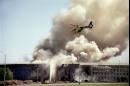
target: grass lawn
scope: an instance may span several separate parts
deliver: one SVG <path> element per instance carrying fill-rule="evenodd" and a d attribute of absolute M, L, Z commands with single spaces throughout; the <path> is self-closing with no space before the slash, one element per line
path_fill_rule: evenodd
<path fill-rule="evenodd" d="M 127 83 L 80 83 L 82 84 L 74 83 L 68 83 L 66 84 L 47 84 L 33 85 L 29 85 L 32 86 L 129 86 L 129 84 Z"/>
<path fill-rule="evenodd" d="M 129 86 L 129 83 L 79 83 L 81 84 L 75 83 L 57 83 L 53 84 L 30 84 L 24 85 L 26 84 L 22 85 L 16 85 L 19 86 Z M 0 86 L 3 86 L 4 82 L 0 81 Z M 12 85 L 11 84 L 11 86 L 12 86 Z M 13 86 L 14 86 L 14 85 L 13 84 Z"/>

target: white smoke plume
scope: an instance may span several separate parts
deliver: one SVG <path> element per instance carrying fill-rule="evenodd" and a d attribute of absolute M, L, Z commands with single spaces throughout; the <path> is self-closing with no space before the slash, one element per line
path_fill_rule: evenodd
<path fill-rule="evenodd" d="M 81 36 L 76 38 L 72 41 L 69 41 L 66 46 L 66 51 L 67 49 L 70 53 L 70 51 L 76 55 L 78 55 L 78 57 L 81 53 L 82 56 L 80 57 L 83 57 L 83 54 L 89 62 L 92 61 L 90 62 L 99 61 L 106 58 L 106 57 L 110 57 L 114 56 L 118 51 L 119 53 L 119 48 L 115 47 L 109 48 L 108 47 L 104 49 L 103 50 L 103 51 L 100 50 L 97 45 L 94 41 L 90 41 L 90 43 L 82 34 Z M 85 55 L 86 52 L 86 57 Z"/>
<path fill-rule="evenodd" d="M 39 49 L 38 51 L 33 53 L 34 60 L 36 60 L 36 59 L 41 61 L 44 60 L 49 59 L 53 56 L 51 52 L 48 50 Z"/>
<path fill-rule="evenodd" d="M 56 78 L 55 74 L 56 76 L 56 71 L 57 67 L 59 67 L 63 64 L 72 64 L 77 62 L 77 58 L 72 54 L 73 55 L 67 55 L 63 53 L 60 52 L 60 53 L 54 56 L 52 60 L 51 58 L 50 65 L 50 81 L 55 81 L 55 76 Z"/>
<path fill-rule="evenodd" d="M 91 79 L 91 77 L 84 72 L 82 68 L 78 68 L 77 70 L 76 68 L 74 75 L 73 76 L 75 81 L 80 82 L 90 81 Z"/>
<path fill-rule="evenodd" d="M 103 60 L 105 60 L 115 55 L 120 55 L 125 48 L 126 50 L 129 32 L 129 28 L 128 30 L 129 24 L 129 4 L 129 0 L 71 0 L 71 4 L 69 8 L 64 10 L 63 10 L 56 15 L 53 20 L 53 25 L 51 31 L 51 36 L 45 40 L 37 46 L 35 51 L 34 52 L 34 61 L 37 60 L 44 60 L 49 59 L 48 64 L 52 64 L 51 63 L 55 64 L 55 65 L 52 69 L 56 68 L 59 64 L 66 63 L 70 63 L 72 59 L 70 55 L 70 54 L 74 54 L 76 57 L 79 56 L 82 58 L 86 59 L 85 62 L 89 62 L 89 61 L 93 62 Z M 72 26 L 69 24 L 77 24 L 81 26 L 83 26 L 88 25 L 90 21 L 93 21 L 94 26 L 92 30 L 89 30 L 85 29 L 85 30 L 81 32 L 82 36 L 76 37 L 72 32 Z M 61 52 L 60 51 L 62 50 L 68 53 L 65 54 Z M 64 59 L 63 61 L 61 60 Z M 54 70 L 49 70 L 52 71 Z"/>

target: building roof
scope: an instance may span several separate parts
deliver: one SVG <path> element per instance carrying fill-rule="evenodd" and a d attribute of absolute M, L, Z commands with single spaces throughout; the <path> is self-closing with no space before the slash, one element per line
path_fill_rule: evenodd
<path fill-rule="evenodd" d="M 87 65 L 130 65 L 127 63 L 101 63 L 95 62 L 97 63 L 92 63 L 86 62 L 88 63 L 74 63 L 74 64 Z M 23 63 L 6 63 L 7 65 L 16 64 L 46 64 L 41 62 L 33 63 L 29 62 L 25 62 Z M 0 64 L 0 65 L 4 65 L 5 64 Z"/>

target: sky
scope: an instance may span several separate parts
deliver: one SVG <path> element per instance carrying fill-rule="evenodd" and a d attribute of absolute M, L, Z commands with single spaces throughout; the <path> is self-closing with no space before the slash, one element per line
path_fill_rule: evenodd
<path fill-rule="evenodd" d="M 26 60 L 31 59 L 32 59 L 32 54 L 35 48 L 38 44 L 40 40 L 47 38 L 50 34 L 50 30 L 52 25 L 52 21 L 55 15 L 61 10 L 69 7 L 69 0 L 0 0 L 0 63 L 4 63 L 4 58 L 3 54 L 6 54 L 7 62 L 8 63 L 18 63 L 23 61 L 24 59 L 23 60 L 24 56 Z M 129 57 L 129 49 L 127 48 L 120 58 L 125 58 L 124 61 L 128 61 Z M 116 59 L 115 57 L 114 59 Z"/>
<path fill-rule="evenodd" d="M 1 26 L 0 31 L 0 51 L 7 55 L 7 62 L 15 62 L 23 60 L 23 57 L 28 56 L 26 57 L 30 56 L 31 58 L 32 53 L 34 50 L 34 49 L 40 40 L 45 38 L 49 36 L 51 27 L 52 25 L 52 20 L 55 15 L 62 9 L 67 8 L 68 4 L 68 0 L 57 0 L 59 1 L 53 0 L 0 0 L 0 22 Z M 3 56 L 1 55 L 2 60 L 1 58 L 0 62 L 3 62 L 4 60 Z"/>

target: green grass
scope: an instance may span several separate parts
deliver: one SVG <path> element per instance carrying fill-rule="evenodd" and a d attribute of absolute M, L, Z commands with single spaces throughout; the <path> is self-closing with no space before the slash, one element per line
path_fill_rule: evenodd
<path fill-rule="evenodd" d="M 23 85 L 26 86 L 129 86 L 129 83 L 80 83 L 82 84 L 74 83 L 57 83 L 55 84 L 33 84 Z M 3 86 L 4 82 L 2 81 L 0 81 L 0 86 Z M 17 85 L 20 86 L 24 86 L 22 85 Z"/>
<path fill-rule="evenodd" d="M 66 84 L 48 84 L 34 85 L 29 85 L 32 86 L 129 86 L 129 84 L 127 83 L 80 83 L 82 84 L 74 83 L 68 83 Z"/>

